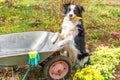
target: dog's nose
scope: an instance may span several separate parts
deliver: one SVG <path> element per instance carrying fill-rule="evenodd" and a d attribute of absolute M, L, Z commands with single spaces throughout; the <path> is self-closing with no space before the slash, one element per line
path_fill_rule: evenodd
<path fill-rule="evenodd" d="M 70 14 L 69 13 L 69 17 L 72 17 L 74 15 Z"/>

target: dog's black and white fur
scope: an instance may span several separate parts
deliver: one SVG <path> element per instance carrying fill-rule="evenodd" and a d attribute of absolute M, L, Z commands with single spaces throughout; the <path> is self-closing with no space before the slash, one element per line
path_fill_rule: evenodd
<path fill-rule="evenodd" d="M 77 64 L 76 63 L 80 65 L 81 67 L 85 66 L 83 65 L 88 62 L 89 58 L 89 56 L 87 52 L 86 53 L 85 44 L 85 31 L 83 25 L 83 21 L 81 20 L 75 20 L 74 18 L 75 16 L 82 17 L 82 13 L 84 10 L 85 9 L 81 6 L 77 5 L 73 5 L 69 3 L 67 4 L 63 4 L 64 10 L 65 8 L 64 17 L 65 15 L 62 25 L 62 29 L 61 33 L 59 33 L 57 32 L 52 39 L 51 42 L 54 43 L 57 39 L 59 37 L 62 39 L 58 44 L 59 47 L 64 47 L 64 48 L 68 53 L 69 56 L 73 63 L 73 64 Z"/>

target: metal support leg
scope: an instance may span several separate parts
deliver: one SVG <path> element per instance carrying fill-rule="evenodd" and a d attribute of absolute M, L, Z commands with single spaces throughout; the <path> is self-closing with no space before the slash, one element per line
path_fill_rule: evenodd
<path fill-rule="evenodd" d="M 12 80 L 14 80 L 14 72 L 13 67 L 11 67 L 12 73 Z"/>
<path fill-rule="evenodd" d="M 22 80 L 26 80 L 25 79 L 28 74 L 30 70 L 31 66 L 29 66 L 26 71 L 26 72 L 23 77 Z"/>

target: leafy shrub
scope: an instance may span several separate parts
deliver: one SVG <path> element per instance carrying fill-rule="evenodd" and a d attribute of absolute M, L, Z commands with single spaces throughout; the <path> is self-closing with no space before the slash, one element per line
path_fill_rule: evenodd
<path fill-rule="evenodd" d="M 81 71 L 77 71 L 74 77 L 73 76 L 73 80 L 104 80 L 104 77 L 99 73 L 101 72 L 98 72 L 94 69 L 87 68 L 83 68 Z"/>
<path fill-rule="evenodd" d="M 96 52 L 93 52 L 95 53 L 91 56 L 90 63 L 87 65 L 86 66 L 85 71 L 84 68 L 80 71 L 76 72 L 76 74 L 75 74 L 73 79 L 76 80 L 80 80 L 78 79 L 82 80 L 90 80 L 89 79 L 88 79 L 86 77 L 85 78 L 86 74 L 82 74 L 84 73 L 88 73 L 87 74 L 88 77 L 89 75 L 90 79 L 91 80 L 112 80 L 114 77 L 112 74 L 112 72 L 113 74 L 116 68 L 116 64 L 117 65 L 119 64 L 120 54 L 120 48 L 116 48 L 102 47 L 98 47 Z M 99 78 L 99 77 L 95 76 L 96 79 L 94 79 L 94 77 L 92 77 L 94 72 L 95 75 L 98 75 L 103 76 L 99 79 L 96 78 Z M 90 69 L 93 71 L 89 72 L 89 70 Z M 88 70 L 88 71 L 86 70 L 87 68 Z M 102 78 L 103 77 L 104 77 L 104 79 Z"/>

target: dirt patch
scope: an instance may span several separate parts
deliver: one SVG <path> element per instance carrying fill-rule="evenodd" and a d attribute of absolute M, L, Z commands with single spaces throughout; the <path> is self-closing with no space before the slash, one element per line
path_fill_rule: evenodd
<path fill-rule="evenodd" d="M 113 74 L 115 78 L 115 79 L 112 80 L 120 80 L 120 63 L 116 68 L 116 70 L 114 74 Z"/>

